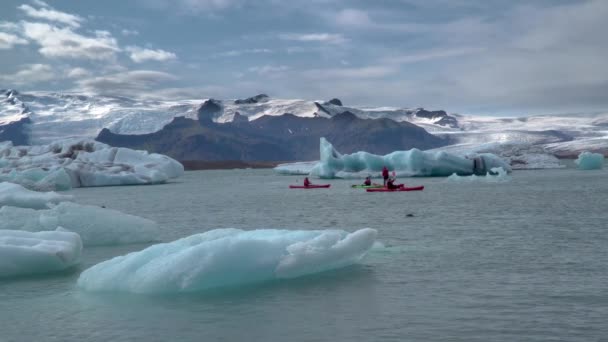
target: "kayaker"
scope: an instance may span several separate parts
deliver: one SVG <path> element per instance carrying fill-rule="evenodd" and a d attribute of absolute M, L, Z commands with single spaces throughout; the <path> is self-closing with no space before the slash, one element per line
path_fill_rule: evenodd
<path fill-rule="evenodd" d="M 396 178 L 389 178 L 386 183 L 386 184 L 387 189 L 397 189 L 403 186 L 404 185 L 395 185 L 394 183 L 396 180 Z"/>
<path fill-rule="evenodd" d="M 371 186 L 372 182 L 371 181 L 371 176 L 367 176 L 365 179 L 364 184 L 366 186 Z"/>
<path fill-rule="evenodd" d="M 387 167 L 385 166 L 383 166 L 382 172 L 382 176 L 384 180 L 384 186 L 387 186 L 387 182 L 389 178 L 389 171 Z"/>
<path fill-rule="evenodd" d="M 308 178 L 309 177 L 305 177 L 304 182 L 304 186 L 307 187 L 311 185 L 311 183 Z"/>

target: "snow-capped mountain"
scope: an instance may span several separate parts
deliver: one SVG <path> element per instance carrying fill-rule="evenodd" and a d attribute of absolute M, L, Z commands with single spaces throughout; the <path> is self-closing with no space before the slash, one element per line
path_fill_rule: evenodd
<path fill-rule="evenodd" d="M 217 123 L 224 123 L 238 120 L 251 122 L 264 116 L 278 116 L 289 113 L 299 117 L 332 117 L 342 113 L 349 112 L 363 119 L 389 118 L 396 121 L 409 122 L 424 128 L 429 132 L 449 141 L 449 146 L 441 148 L 456 151 L 506 151 L 509 157 L 516 156 L 523 151 L 533 151 L 540 154 L 548 153 L 561 157 L 572 157 L 582 151 L 590 151 L 608 154 L 608 113 L 519 117 L 495 117 L 449 114 L 443 111 L 428 111 L 421 108 L 367 107 L 349 107 L 336 98 L 327 102 L 296 99 L 275 99 L 262 94 L 247 99 L 231 100 L 212 100 L 204 99 L 182 100 L 144 100 L 126 97 L 93 95 L 73 93 L 35 92 L 22 93 L 12 90 L 0 90 L 0 131 L 10 123 L 26 118 L 32 120 L 27 132 L 30 144 L 46 144 L 57 139 L 69 137 L 82 138 L 95 138 L 104 127 L 117 134 L 141 134 L 157 132 L 176 117 L 182 116 L 187 118 L 198 119 L 202 110 L 208 112 L 207 119 Z"/>

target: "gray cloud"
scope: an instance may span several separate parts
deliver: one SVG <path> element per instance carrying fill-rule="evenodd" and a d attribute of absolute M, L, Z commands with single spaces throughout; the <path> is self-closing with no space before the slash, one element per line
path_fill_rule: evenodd
<path fill-rule="evenodd" d="M 23 45 L 28 43 L 28 41 L 18 36 L 12 34 L 1 32 L 0 33 L 0 50 L 5 49 L 10 49 L 12 48 L 16 45 Z"/>
<path fill-rule="evenodd" d="M 20 70 L 13 74 L 7 75 L 0 75 L 0 81 L 6 84 L 13 85 L 29 85 L 47 81 L 52 80 L 57 77 L 53 69 L 50 65 L 42 64 L 31 64 L 29 65 L 24 65 Z"/>
<path fill-rule="evenodd" d="M 149 70 L 135 70 L 84 79 L 77 82 L 80 88 L 91 92 L 103 94 L 122 94 L 137 95 L 141 93 L 156 88 L 163 83 L 178 80 L 175 76 L 167 73 Z"/>

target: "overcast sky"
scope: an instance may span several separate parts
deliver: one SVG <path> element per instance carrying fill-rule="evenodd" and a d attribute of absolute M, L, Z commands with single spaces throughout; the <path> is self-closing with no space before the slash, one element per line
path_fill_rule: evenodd
<path fill-rule="evenodd" d="M 608 108 L 608 0 L 272 0 L 89 0 L 25 1 L 2 0 L 0 4 L 0 87 L 24 90 L 64 90 L 168 98 L 237 98 L 263 93 L 282 98 L 325 99 L 337 97 L 349 105 L 423 107 L 461 113 L 501 115 L 602 111 Z"/>

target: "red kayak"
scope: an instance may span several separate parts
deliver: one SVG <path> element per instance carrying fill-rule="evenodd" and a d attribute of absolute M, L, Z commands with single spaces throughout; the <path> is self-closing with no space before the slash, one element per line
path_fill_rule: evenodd
<path fill-rule="evenodd" d="M 424 189 L 424 186 L 411 187 L 407 187 L 403 186 L 395 189 L 381 188 L 370 188 L 365 190 L 368 192 L 391 192 L 410 191 L 420 191 Z"/>
<path fill-rule="evenodd" d="M 289 188 L 294 189 L 309 189 L 324 188 L 328 188 L 332 185 L 328 184 L 325 184 L 319 185 L 314 184 L 316 185 L 310 185 L 306 186 L 300 185 L 289 185 Z"/>

